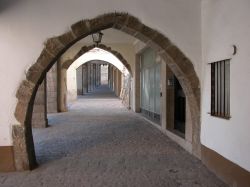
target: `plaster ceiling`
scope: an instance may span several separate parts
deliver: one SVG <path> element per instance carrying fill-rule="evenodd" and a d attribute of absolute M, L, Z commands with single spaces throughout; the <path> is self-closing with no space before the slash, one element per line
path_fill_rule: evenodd
<path fill-rule="evenodd" d="M 103 33 L 102 42 L 100 43 L 126 43 L 131 44 L 137 39 L 127 34 L 115 29 L 109 28 L 111 29 L 102 30 L 101 32 Z M 80 41 L 78 42 L 86 44 L 93 44 L 92 35 L 90 35 Z"/>

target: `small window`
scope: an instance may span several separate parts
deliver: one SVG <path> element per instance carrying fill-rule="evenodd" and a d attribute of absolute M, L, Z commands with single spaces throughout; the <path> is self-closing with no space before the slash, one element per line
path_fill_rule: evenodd
<path fill-rule="evenodd" d="M 211 64 L 211 115 L 228 119 L 230 118 L 230 60 L 224 60 L 212 63 Z"/>

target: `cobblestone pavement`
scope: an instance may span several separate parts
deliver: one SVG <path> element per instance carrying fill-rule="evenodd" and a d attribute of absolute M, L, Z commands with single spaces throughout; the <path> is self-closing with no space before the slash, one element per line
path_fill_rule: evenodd
<path fill-rule="evenodd" d="M 37 129 L 33 130 L 37 159 L 40 165 L 37 169 L 30 171 L 0 174 L 0 187 L 37 187 L 41 186 L 52 187 L 76 187 L 89 186 L 98 187 L 111 186 L 118 187 L 122 186 L 149 187 L 201 187 L 222 187 L 226 186 L 198 160 L 181 148 L 158 130 L 138 115 L 124 108 L 119 100 L 112 95 L 107 89 L 99 89 L 94 94 L 84 97 L 80 97 L 78 101 L 70 105 L 70 111 L 65 113 L 53 114 L 48 115 L 50 127 L 43 129 Z M 106 92 L 101 94 L 101 90 Z"/>

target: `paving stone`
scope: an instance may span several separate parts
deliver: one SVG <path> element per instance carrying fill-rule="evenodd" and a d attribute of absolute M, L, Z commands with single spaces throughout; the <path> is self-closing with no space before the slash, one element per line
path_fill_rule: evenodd
<path fill-rule="evenodd" d="M 122 186 L 165 187 L 197 187 L 222 187 L 227 186 L 222 182 L 203 165 L 200 160 L 191 155 L 146 121 L 139 115 L 128 110 L 121 104 L 121 100 L 117 99 L 108 89 L 101 86 L 93 92 L 85 96 L 79 97 L 78 101 L 70 104 L 69 108 L 69 112 L 48 115 L 50 128 L 44 129 L 34 129 L 33 133 L 37 159 L 40 166 L 36 169 L 32 171 L 0 174 L 0 186 L 17 187 L 30 187 L 47 186 L 45 187 L 92 186 L 96 187 L 111 186 L 118 187 Z"/>

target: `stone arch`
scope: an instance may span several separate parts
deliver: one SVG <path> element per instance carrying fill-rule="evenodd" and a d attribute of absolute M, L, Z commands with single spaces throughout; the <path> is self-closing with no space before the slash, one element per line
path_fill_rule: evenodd
<path fill-rule="evenodd" d="M 78 59 L 81 56 L 96 47 L 95 45 L 88 45 L 90 46 L 85 46 L 81 47 L 81 48 L 72 59 L 68 59 L 61 64 L 59 70 L 60 68 L 60 80 L 62 81 L 66 81 L 66 71 L 74 61 Z M 132 78 L 132 73 L 130 64 L 127 61 L 123 56 L 122 54 L 103 44 L 99 44 L 98 47 L 99 48 L 104 50 L 114 55 L 117 59 L 121 61 L 121 62 L 127 69 L 129 73 L 129 77 L 130 75 Z M 59 88 L 60 92 L 58 96 L 59 98 L 58 103 L 59 101 L 58 109 L 60 112 L 64 112 L 68 111 L 67 108 L 67 101 L 66 97 L 67 93 L 66 82 L 61 84 L 60 84 Z"/>
<path fill-rule="evenodd" d="M 157 51 L 159 51 L 161 56 L 168 65 L 179 81 L 186 95 L 191 111 L 190 110 L 193 125 L 192 148 L 193 154 L 200 158 L 200 91 L 199 80 L 195 72 L 193 65 L 189 59 L 182 53 L 180 49 L 173 44 L 169 39 L 159 32 L 143 24 L 140 20 L 133 16 L 126 13 L 108 13 L 95 18 L 82 20 L 72 25 L 71 30 L 57 37 L 50 38 L 46 41 L 45 46 L 35 64 L 30 67 L 26 75 L 26 79 L 22 81 L 17 91 L 16 96 L 18 100 L 15 111 L 15 116 L 20 125 L 13 125 L 13 139 L 15 164 L 17 170 L 33 169 L 36 165 L 36 160 L 35 156 L 31 125 L 32 112 L 35 95 L 39 85 L 44 78 L 45 74 L 65 51 L 75 43 L 85 37 L 93 33 L 104 29 L 113 28 L 124 32 L 135 37 L 150 46 Z"/>
<path fill-rule="evenodd" d="M 127 61 L 122 55 L 122 54 L 117 51 L 112 49 L 112 48 L 107 46 L 103 44 L 99 44 L 97 48 L 99 48 L 104 50 L 114 55 L 117 59 L 121 61 L 121 62 L 127 69 L 131 76 L 132 76 L 131 66 L 130 65 Z M 63 63 L 62 68 L 68 69 L 71 64 L 81 56 L 87 52 L 95 48 L 97 46 L 93 45 L 89 45 L 91 46 L 83 46 L 73 58 L 68 60 L 67 61 Z"/>

